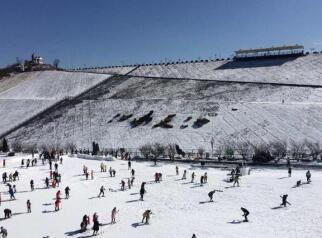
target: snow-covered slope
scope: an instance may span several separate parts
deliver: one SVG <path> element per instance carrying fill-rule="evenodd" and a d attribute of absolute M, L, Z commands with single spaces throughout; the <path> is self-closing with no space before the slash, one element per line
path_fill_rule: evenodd
<path fill-rule="evenodd" d="M 211 62 L 190 63 L 184 64 L 179 64 L 144 66 L 139 67 L 138 69 L 131 73 L 131 75 L 141 76 L 162 77 L 180 78 L 203 79 L 225 81 L 257 82 L 261 83 L 266 82 L 274 83 L 297 84 L 322 85 L 322 54 L 315 55 L 309 55 L 296 58 L 264 59 L 248 61 L 234 61 L 226 60 Z"/>
<path fill-rule="evenodd" d="M 4 220 L 1 212 L 1 225 L 8 230 L 9 238 L 29 237 L 33 238 L 44 237 L 61 238 L 66 237 L 79 238 L 92 237 L 92 215 L 97 212 L 101 224 L 98 238 L 123 238 L 127 237 L 136 238 L 190 238 L 194 232 L 198 238 L 238 238 L 242 237 L 255 238 L 305 238 L 320 237 L 322 230 L 320 223 L 322 204 L 321 196 L 322 176 L 320 172 L 312 170 L 312 183 L 293 188 L 297 180 L 305 180 L 305 170 L 294 170 L 292 176 L 288 179 L 286 170 L 258 169 L 252 170 L 251 175 L 241 177 L 240 187 L 232 187 L 231 183 L 225 183 L 228 170 L 195 167 L 187 164 L 177 164 L 181 175 L 175 176 L 175 164 L 159 164 L 154 167 L 151 163 L 141 162 L 132 162 L 132 167 L 136 170 L 134 186 L 130 190 L 120 191 L 120 181 L 131 176 L 125 161 L 106 162 L 108 169 L 111 165 L 116 171 L 116 177 L 109 177 L 108 173 L 99 172 L 100 161 L 90 161 L 64 157 L 63 165 L 59 165 L 59 171 L 62 175 L 62 182 L 59 187 L 46 189 L 44 183 L 44 178 L 49 176 L 49 164 L 42 166 L 40 160 L 37 166 L 28 169 L 20 168 L 20 157 L 16 157 L 12 160 L 7 159 L 7 168 L 0 168 L 0 173 L 18 170 L 20 174 L 20 180 L 14 183 L 17 189 L 16 200 L 10 201 L 7 193 L 8 187 L 1 182 L 0 187 L 2 200 L 1 209 L 10 208 L 14 215 L 9 219 Z M 91 216 L 91 223 L 87 232 L 78 234 L 82 217 L 86 214 Z M 58 212 L 54 212 L 54 202 L 55 194 L 60 189 L 62 193 L 61 208 Z M 142 214 L 146 209 L 151 209 L 153 213 L 149 225 L 142 224 Z M 94 180 L 86 180 L 82 174 L 83 165 L 94 171 Z M 146 182 L 144 201 L 139 201 L 139 191 L 142 181 Z M 288 194 L 288 201 L 293 205 L 285 207 L 280 207 L 282 194 Z M 250 212 L 248 223 L 243 222 L 241 207 L 247 208 Z M 110 224 L 112 207 L 117 207 L 116 224 Z M 160 183 L 153 183 L 155 172 L 161 172 L 164 180 Z M 208 175 L 208 183 L 200 186 L 199 179 L 206 171 Z M 209 202 L 208 192 L 214 189 L 223 190 L 214 194 L 213 202 Z M 97 198 L 99 189 L 102 185 L 106 188 L 105 197 Z M 70 198 L 65 200 L 64 189 L 67 185 L 71 188 Z M 26 202 L 28 198 L 31 203 L 31 213 L 26 213 Z M 35 185 L 35 190 L 31 192 L 29 182 L 33 178 Z M 190 178 L 193 171 L 196 176 L 195 183 L 190 183 Z M 183 171 L 187 169 L 187 180 L 181 180 Z M 22 156 L 27 159 L 32 156 Z"/>
<path fill-rule="evenodd" d="M 19 75 L 13 77 L 20 77 L 25 76 L 25 80 L 17 85 L 1 93 L 0 94 L 0 99 L 52 99 L 54 100 L 61 99 L 68 96 L 72 97 L 95 85 L 100 82 L 101 82 L 109 77 L 109 75 L 104 75 L 85 73 L 73 73 L 57 71 L 45 71 L 41 72 L 37 72 L 27 73 Z M 15 81 L 15 78 L 11 79 Z"/>
<path fill-rule="evenodd" d="M 67 97 L 74 97 L 107 79 L 111 75 L 83 73 L 72 73 L 57 71 L 44 71 L 40 72 L 32 72 L 19 74 L 12 77 L 6 78 L 1 83 L 0 99 L 0 134 L 5 132 L 35 115 L 59 101 Z"/>
<path fill-rule="evenodd" d="M 108 81 L 100 86 L 101 91 L 91 91 L 76 102 L 45 116 L 40 121 L 34 121 L 27 126 L 16 131 L 9 136 L 10 140 L 18 139 L 37 142 L 44 141 L 63 144 L 67 141 L 74 141 L 80 147 L 89 147 L 93 140 L 98 141 L 102 147 L 108 148 L 113 147 L 137 148 L 141 145 L 148 142 L 175 143 L 188 150 L 202 147 L 210 150 L 211 136 L 215 137 L 215 144 L 219 144 L 227 140 L 250 141 L 251 143 L 266 142 L 274 140 L 300 140 L 307 138 L 316 141 L 321 141 L 322 131 L 322 94 L 320 88 L 281 86 L 211 82 L 207 81 L 183 80 L 151 79 L 135 77 Z M 153 120 L 147 125 L 131 129 L 129 123 L 133 118 L 137 118 L 149 112 L 150 110 L 154 111 Z M 152 130 L 152 126 L 170 114 L 177 114 L 170 124 L 174 127 L 170 129 L 157 128 Z M 210 122 L 199 129 L 192 128 L 192 123 L 199 117 L 209 118 Z M 131 118 L 122 122 L 115 121 L 108 123 L 117 113 L 122 114 L 134 114 Z M 191 120 L 185 124 L 184 120 L 191 115 Z M 180 129 L 180 125 L 188 125 L 186 129 Z M 211 113 L 217 113 L 216 117 L 211 117 Z"/>

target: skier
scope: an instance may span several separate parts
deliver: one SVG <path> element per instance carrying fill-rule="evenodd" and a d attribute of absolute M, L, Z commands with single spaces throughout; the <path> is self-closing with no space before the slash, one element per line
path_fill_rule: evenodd
<path fill-rule="evenodd" d="M 61 196 L 59 195 L 61 195 L 61 191 L 59 189 L 56 193 L 56 200 L 61 200 Z"/>
<path fill-rule="evenodd" d="M 115 177 L 116 171 L 114 168 L 112 172 L 113 173 L 113 177 Z"/>
<path fill-rule="evenodd" d="M 204 177 L 204 183 L 207 183 L 207 172 L 205 172 Z"/>
<path fill-rule="evenodd" d="M 21 162 L 21 169 L 24 165 L 24 159 L 22 159 Z"/>
<path fill-rule="evenodd" d="M 132 177 L 131 180 L 131 187 L 133 187 L 134 182 L 135 178 L 136 177 Z"/>
<path fill-rule="evenodd" d="M 239 188 L 240 184 L 239 186 L 239 181 L 240 177 L 239 179 L 240 175 L 239 173 L 236 173 L 235 178 L 234 176 L 234 181 L 233 185 L 234 187 L 236 183 Z"/>
<path fill-rule="evenodd" d="M 148 224 L 150 219 L 150 214 L 151 216 L 152 212 L 151 210 L 146 210 L 143 214 L 142 223 L 144 223 L 144 218 L 145 220 L 145 224 Z"/>
<path fill-rule="evenodd" d="M 132 177 L 136 176 L 135 175 L 135 171 L 136 170 L 132 169 L 131 172 Z"/>
<path fill-rule="evenodd" d="M 65 195 L 66 199 L 68 199 L 70 194 L 69 195 L 70 189 L 68 186 L 65 188 Z"/>
<path fill-rule="evenodd" d="M 31 213 L 31 204 L 30 200 L 27 200 L 26 204 L 27 206 L 27 213 Z"/>
<path fill-rule="evenodd" d="M 45 182 L 46 188 L 49 188 L 49 180 L 47 176 L 45 179 Z"/>
<path fill-rule="evenodd" d="M 279 197 L 283 198 L 282 199 L 282 203 L 279 205 L 282 206 L 282 204 L 285 208 L 287 204 L 292 205 L 287 201 L 288 195 L 286 194 Z"/>
<path fill-rule="evenodd" d="M 63 157 L 60 157 L 60 164 L 64 163 L 63 162 Z"/>
<path fill-rule="evenodd" d="M 306 173 L 307 184 L 308 183 L 312 182 L 311 181 L 311 173 L 309 169 Z"/>
<path fill-rule="evenodd" d="M 208 193 L 209 199 L 210 197 L 210 202 L 213 202 L 213 196 L 216 191 L 219 192 L 224 192 L 221 190 L 217 190 L 215 189 L 211 191 Z"/>
<path fill-rule="evenodd" d="M 86 179 L 87 180 L 88 180 L 89 174 L 87 171 L 85 175 Z"/>
<path fill-rule="evenodd" d="M 6 165 L 6 161 L 7 160 L 3 159 L 3 166 L 5 169 Z"/>
<path fill-rule="evenodd" d="M 31 191 L 35 190 L 34 189 L 34 181 L 32 180 L 30 180 L 30 183 Z"/>
<path fill-rule="evenodd" d="M 55 204 L 55 211 L 59 211 L 60 207 L 61 200 L 60 199 L 56 199 Z"/>
<path fill-rule="evenodd" d="M 81 231 L 84 232 L 87 228 L 87 227 L 90 223 L 89 218 L 90 217 L 85 214 L 83 217 L 81 224 Z"/>
<path fill-rule="evenodd" d="M 131 161 L 129 159 L 128 164 L 128 170 L 132 169 L 131 168 Z"/>
<path fill-rule="evenodd" d="M 182 180 L 185 180 L 186 178 L 186 173 L 187 173 L 185 169 L 182 177 Z"/>
<path fill-rule="evenodd" d="M 125 189 L 125 181 L 123 179 L 121 182 L 121 190 L 124 191 Z"/>
<path fill-rule="evenodd" d="M 197 238 L 195 234 L 193 234 L 192 238 Z"/>
<path fill-rule="evenodd" d="M 92 227 L 93 231 L 93 236 L 96 236 L 98 233 L 100 224 L 98 220 L 98 214 L 97 216 L 95 212 L 93 217 L 95 217 L 95 219 L 93 219 L 93 229 Z"/>
<path fill-rule="evenodd" d="M 204 176 L 201 176 L 200 179 L 200 186 L 203 186 L 204 180 Z"/>
<path fill-rule="evenodd" d="M 248 220 L 247 216 L 249 215 L 249 211 L 245 208 L 241 207 L 242 212 L 243 210 L 243 215 L 245 219 L 244 220 L 243 222 L 248 222 Z"/>
<path fill-rule="evenodd" d="M 91 170 L 91 180 L 95 179 L 94 178 L 94 172 L 95 171 Z"/>
<path fill-rule="evenodd" d="M 105 196 L 104 192 L 105 190 L 104 186 L 101 186 L 99 195 L 98 196 L 99 198 L 102 194 L 102 197 L 106 197 Z"/>
<path fill-rule="evenodd" d="M 14 193 L 14 192 L 11 186 L 9 187 L 9 191 L 8 191 L 10 196 L 10 200 L 16 199 Z"/>
<path fill-rule="evenodd" d="M 111 166 L 109 170 L 110 177 L 114 176 L 113 175 L 113 170 Z"/>
<path fill-rule="evenodd" d="M 176 174 L 178 177 L 179 173 L 179 169 L 177 165 L 176 167 Z"/>
<path fill-rule="evenodd" d="M 141 185 L 140 194 L 140 200 L 143 201 L 144 194 L 146 193 L 145 186 L 146 183 L 144 181 Z"/>
<path fill-rule="evenodd" d="M 292 168 L 290 166 L 288 169 L 288 176 L 291 177 L 292 173 Z"/>
<path fill-rule="evenodd" d="M 10 218 L 12 215 L 12 211 L 9 209 L 8 208 L 4 209 L 4 211 L 5 219 Z"/>
<path fill-rule="evenodd" d="M 130 190 L 131 188 L 131 179 L 129 177 L 127 181 L 128 187 Z"/>
<path fill-rule="evenodd" d="M 115 224 L 116 222 L 116 215 L 118 212 L 117 208 L 115 206 L 112 210 L 111 217 L 111 224 Z"/>
<path fill-rule="evenodd" d="M 191 176 L 191 183 L 194 183 L 195 173 L 193 172 Z"/>
<path fill-rule="evenodd" d="M 6 229 L 3 227 L 1 227 L 0 230 L 0 234 L 2 234 L 2 238 L 7 238 L 8 233 Z"/>

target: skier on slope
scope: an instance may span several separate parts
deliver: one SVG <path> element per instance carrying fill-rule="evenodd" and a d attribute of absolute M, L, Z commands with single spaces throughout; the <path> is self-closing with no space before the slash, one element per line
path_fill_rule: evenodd
<path fill-rule="evenodd" d="M 288 176 L 291 177 L 292 173 L 292 168 L 290 166 L 288 169 Z"/>
<path fill-rule="evenodd" d="M 116 222 L 116 215 L 118 212 L 117 208 L 115 206 L 112 210 L 111 215 L 111 224 L 115 224 Z"/>
<path fill-rule="evenodd" d="M 146 193 L 145 186 L 146 183 L 144 181 L 141 185 L 140 194 L 140 200 L 143 201 L 144 194 Z"/>
<path fill-rule="evenodd" d="M 242 212 L 243 210 L 244 221 L 242 222 L 248 222 L 248 215 L 250 214 L 248 210 L 245 208 L 241 207 Z"/>
<path fill-rule="evenodd" d="M 148 224 L 150 219 L 150 217 L 152 213 L 152 211 L 150 210 L 146 210 L 143 214 L 142 222 L 143 224 L 145 219 L 145 224 Z"/>
<path fill-rule="evenodd" d="M 99 198 L 102 194 L 102 197 L 105 197 L 104 191 L 107 190 L 103 187 L 105 186 L 101 186 L 99 195 L 98 196 Z"/>
<path fill-rule="evenodd" d="M 182 180 L 185 180 L 186 178 L 187 171 L 185 169 L 182 177 Z"/>
<path fill-rule="evenodd" d="M 177 165 L 176 167 L 176 174 L 178 177 L 179 173 L 179 169 Z"/>
<path fill-rule="evenodd" d="M 240 174 L 239 173 L 234 176 L 234 180 L 233 187 L 234 185 L 234 188 L 236 183 L 239 188 L 240 185 L 239 184 Z"/>
<path fill-rule="evenodd" d="M 131 171 L 131 176 L 134 177 L 135 175 L 135 170 L 133 168 Z"/>
<path fill-rule="evenodd" d="M 34 181 L 32 180 L 30 180 L 30 183 L 31 191 L 35 190 L 34 189 Z"/>
<path fill-rule="evenodd" d="M 193 172 L 191 176 L 191 183 L 194 183 L 195 176 L 195 172 Z"/>
<path fill-rule="evenodd" d="M 128 170 L 132 169 L 131 168 L 131 161 L 129 159 L 128 164 Z"/>
<path fill-rule="evenodd" d="M 288 195 L 287 194 L 279 196 L 282 198 L 282 203 L 279 205 L 282 206 L 286 207 L 287 204 L 292 205 L 287 201 Z"/>
<path fill-rule="evenodd" d="M 68 185 L 65 189 L 65 195 L 66 199 L 68 199 L 70 194 L 70 189 Z"/>
<path fill-rule="evenodd" d="M 98 220 L 98 214 L 97 216 L 95 212 L 94 215 L 95 219 L 93 219 L 93 229 L 92 227 L 93 231 L 93 236 L 96 236 L 98 233 L 100 224 Z"/>
<path fill-rule="evenodd" d="M 27 200 L 26 204 L 27 206 L 27 213 L 31 213 L 31 204 L 30 200 Z"/>
<path fill-rule="evenodd" d="M 2 234 L 2 238 L 7 238 L 8 234 L 7 230 L 3 227 L 1 227 L 0 230 L 0 234 Z"/>
<path fill-rule="evenodd" d="M 208 193 L 208 197 L 210 198 L 210 202 L 213 202 L 213 196 L 215 192 L 224 192 L 221 190 L 217 190 L 215 189 L 213 190 Z"/>
<path fill-rule="evenodd" d="M 121 180 L 121 191 L 124 191 L 125 189 L 125 181 L 123 180 Z"/>
<path fill-rule="evenodd" d="M 309 169 L 306 173 L 307 184 L 308 183 L 312 182 L 311 181 L 311 173 Z"/>

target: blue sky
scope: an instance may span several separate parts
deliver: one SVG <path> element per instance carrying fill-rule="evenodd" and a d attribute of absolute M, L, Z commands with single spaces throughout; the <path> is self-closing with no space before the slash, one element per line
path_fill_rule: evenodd
<path fill-rule="evenodd" d="M 318 0 L 127 0 L 57 0 L 53 1 L 35 0 L 11 0 L 1 2 L 0 27 L 0 68 L 15 61 L 16 57 L 27 58 L 34 52 L 44 57 L 46 62 L 51 63 L 56 58 L 60 59 L 62 66 L 68 68 L 72 67 L 99 66 L 158 62 L 166 58 L 170 60 L 218 57 L 229 57 L 235 50 L 243 48 L 267 47 L 272 45 L 293 44 L 298 43 L 304 45 L 307 49 L 314 48 L 318 50 L 322 50 L 322 1 Z"/>

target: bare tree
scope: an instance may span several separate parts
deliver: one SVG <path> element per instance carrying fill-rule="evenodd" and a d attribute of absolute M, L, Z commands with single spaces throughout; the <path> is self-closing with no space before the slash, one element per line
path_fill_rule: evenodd
<path fill-rule="evenodd" d="M 306 140 L 305 143 L 305 144 L 309 150 L 311 155 L 314 160 L 315 160 L 319 157 L 318 156 L 321 152 L 321 148 L 319 143 L 318 142 L 314 142 Z"/>
<path fill-rule="evenodd" d="M 247 142 L 245 141 L 243 142 L 237 142 L 235 145 L 235 147 L 238 153 L 242 156 L 243 160 L 247 160 L 247 158 L 250 158 L 252 153 L 253 153 L 253 149 L 251 144 L 247 141 Z"/>
<path fill-rule="evenodd" d="M 26 144 L 23 144 L 22 146 L 22 150 L 24 153 L 28 153 L 32 154 L 37 152 L 37 144 L 35 143 L 30 143 Z"/>
<path fill-rule="evenodd" d="M 72 155 L 76 149 L 76 144 L 72 142 L 69 142 L 65 143 L 65 147 L 64 145 L 66 153 L 70 152 Z"/>
<path fill-rule="evenodd" d="M 286 156 L 287 150 L 287 143 L 284 141 L 273 141 L 275 142 L 270 142 L 270 151 L 272 156 L 277 159 L 280 159 Z"/>
<path fill-rule="evenodd" d="M 21 152 L 22 150 L 22 144 L 19 140 L 15 140 L 15 141 L 11 143 L 11 149 L 15 152 Z"/>
<path fill-rule="evenodd" d="M 224 149 L 224 145 L 221 144 L 217 146 L 215 152 L 215 153 L 218 157 L 219 159 L 223 153 Z"/>
<path fill-rule="evenodd" d="M 142 145 L 139 149 L 140 152 L 144 158 L 148 159 L 152 152 L 152 145 L 150 144 L 144 144 L 146 145 Z"/>
<path fill-rule="evenodd" d="M 291 154 L 294 159 L 298 160 L 302 159 L 305 153 L 305 142 L 301 141 L 303 142 L 299 142 L 297 141 L 291 140 L 290 143 L 290 148 Z"/>
<path fill-rule="evenodd" d="M 153 158 L 157 158 L 161 156 L 161 157 L 165 155 L 166 149 L 167 148 L 163 145 L 159 143 L 154 143 L 152 146 L 151 154 L 155 157 Z"/>
<path fill-rule="evenodd" d="M 59 59 L 55 59 L 53 62 L 53 65 L 57 70 L 60 62 L 60 60 Z"/>
<path fill-rule="evenodd" d="M 175 144 L 168 144 L 167 149 L 167 153 L 170 159 L 173 160 L 175 157 L 176 152 L 176 148 Z"/>

